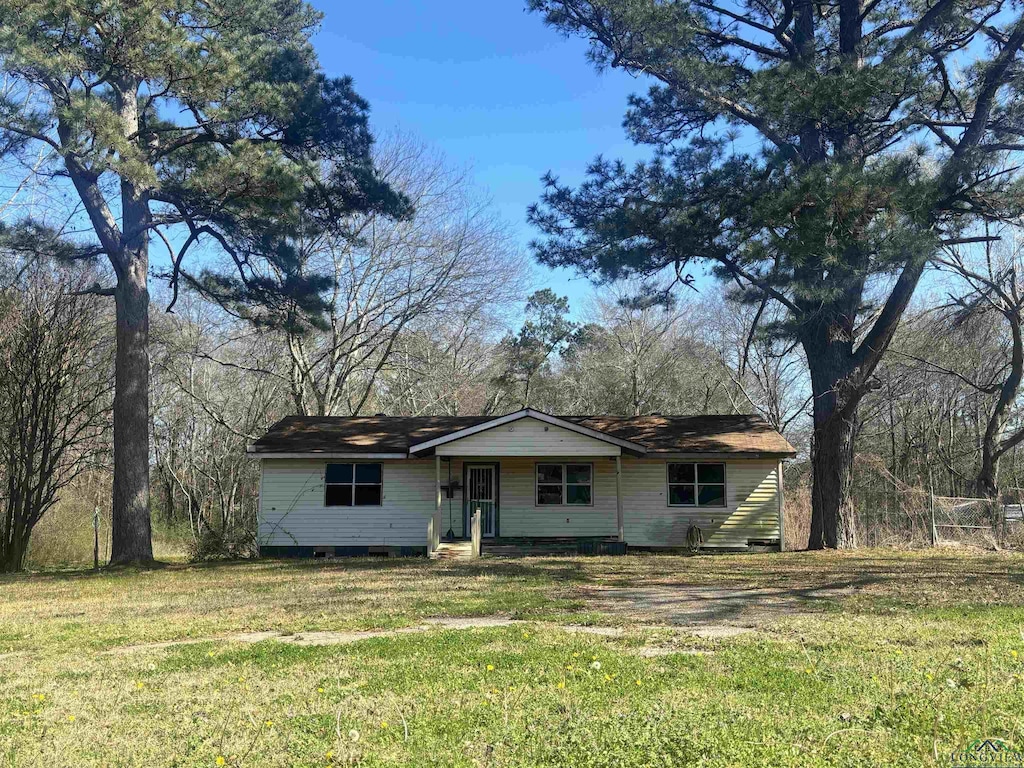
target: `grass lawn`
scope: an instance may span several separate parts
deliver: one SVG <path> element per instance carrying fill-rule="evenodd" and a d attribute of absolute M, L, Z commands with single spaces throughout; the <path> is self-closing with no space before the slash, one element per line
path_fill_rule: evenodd
<path fill-rule="evenodd" d="M 1024 750 L 1024 556 L 947 551 L 912 553 L 878 551 L 689 557 L 637 555 L 614 558 L 537 558 L 442 564 L 420 560 L 245 563 L 102 573 L 47 573 L 0 578 L 0 765 L 23 766 L 681 766 L 896 766 L 943 765 L 978 737 L 995 737 Z M 244 633 L 270 630 L 285 633 L 388 630 L 355 642 L 314 646 L 282 641 L 242 642 Z M 428 617 L 511 617 L 524 623 L 410 631 Z M 682 614 L 711 638 L 664 627 Z M 605 634 L 574 631 L 572 625 L 616 627 Z M 728 637 L 722 625 L 747 625 L 755 631 Z"/>

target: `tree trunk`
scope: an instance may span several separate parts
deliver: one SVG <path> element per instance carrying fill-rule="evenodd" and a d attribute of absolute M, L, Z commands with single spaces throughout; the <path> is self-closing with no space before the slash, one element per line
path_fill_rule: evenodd
<path fill-rule="evenodd" d="M 115 293 L 116 327 L 115 394 L 113 411 L 114 433 L 114 459 L 111 564 L 144 563 L 153 561 L 151 537 L 149 467 L 149 356 L 148 351 L 149 329 L 149 297 L 147 283 L 148 261 L 146 249 L 138 247 L 120 275 Z"/>
<path fill-rule="evenodd" d="M 0 573 L 18 573 L 24 568 L 24 563 L 28 550 L 31 527 L 27 527 L 24 511 L 22 508 L 12 508 L 8 505 L 7 514 L 10 527 L 5 532 L 4 541 L 0 542 Z"/>
<path fill-rule="evenodd" d="M 24 568 L 24 560 L 27 553 L 27 540 L 17 536 L 8 542 L 8 546 L 0 559 L 0 572 L 5 573 L 18 573 Z"/>
<path fill-rule="evenodd" d="M 852 496 L 854 432 L 852 420 L 837 412 L 829 418 L 822 418 L 820 423 L 816 408 L 812 455 L 813 483 L 813 505 L 809 546 L 812 550 L 828 548 L 837 549 L 856 547 L 856 534 L 855 513 Z"/>
<path fill-rule="evenodd" d="M 977 495 L 982 498 L 994 498 L 998 496 L 998 482 L 999 458 L 988 444 L 984 444 L 981 465 L 975 482 Z"/>
<path fill-rule="evenodd" d="M 863 391 L 851 381 L 852 334 L 848 324 L 834 320 L 809 329 L 804 345 L 810 371 L 813 399 L 812 476 L 812 515 L 808 549 L 850 549 L 856 545 L 855 513 L 852 495 L 854 444 L 856 410 Z"/>
<path fill-rule="evenodd" d="M 151 537 L 150 490 L 149 349 L 148 245 L 152 223 L 148 191 L 127 178 L 121 177 L 121 249 L 110 257 L 118 278 L 115 292 L 116 322 L 115 392 L 113 408 L 114 457 L 111 564 L 145 563 L 153 560 Z M 124 137 L 137 137 L 140 125 L 137 99 L 138 81 L 130 78 L 115 82 L 115 98 Z"/>
<path fill-rule="evenodd" d="M 982 456 L 981 465 L 976 481 L 976 493 L 983 498 L 996 498 L 998 494 L 998 482 L 999 462 L 1002 454 L 1009 446 L 1003 446 L 1003 435 L 1006 424 L 1009 419 L 1011 407 L 1015 403 L 1024 378 L 1024 331 L 1022 331 L 1022 319 L 1018 309 L 1014 306 L 1003 313 L 1011 329 L 1012 345 L 1010 369 L 1000 389 L 999 396 L 988 419 L 984 436 L 982 440 Z"/>

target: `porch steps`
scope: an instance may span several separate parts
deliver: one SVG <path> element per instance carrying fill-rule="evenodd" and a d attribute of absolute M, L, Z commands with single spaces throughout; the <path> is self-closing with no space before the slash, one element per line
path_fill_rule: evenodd
<path fill-rule="evenodd" d="M 442 541 L 431 555 L 432 559 L 457 561 L 458 560 L 467 560 L 471 559 L 472 551 L 472 543 L 469 541 L 464 541 L 444 542 Z"/>

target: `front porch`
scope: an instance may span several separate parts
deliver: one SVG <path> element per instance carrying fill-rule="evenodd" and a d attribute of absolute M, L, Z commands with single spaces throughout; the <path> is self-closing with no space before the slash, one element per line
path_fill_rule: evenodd
<path fill-rule="evenodd" d="M 445 455 L 434 455 L 434 509 L 427 526 L 427 554 L 464 549 L 456 543 L 479 541 L 479 546 L 469 548 L 472 557 L 485 553 L 501 554 L 607 554 L 625 552 L 625 530 L 621 455 L 526 456 L 481 456 Z"/>
<path fill-rule="evenodd" d="M 435 467 L 435 509 L 428 526 L 427 543 L 428 555 L 435 553 L 443 539 L 470 539 L 472 557 L 503 538 L 514 539 L 503 546 L 546 540 L 563 549 L 575 542 L 577 550 L 600 550 L 610 540 L 625 548 L 622 465 L 622 454 L 643 455 L 642 446 L 532 411 L 530 416 L 515 415 L 410 446 L 410 455 L 433 456 Z"/>

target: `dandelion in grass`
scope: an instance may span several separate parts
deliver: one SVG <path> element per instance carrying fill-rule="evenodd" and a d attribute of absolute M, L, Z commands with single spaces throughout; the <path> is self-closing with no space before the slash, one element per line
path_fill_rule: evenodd
<path fill-rule="evenodd" d="M 1019 655 L 1018 651 L 1016 650 L 1010 650 L 1010 655 L 1013 659 L 1017 659 Z"/>
<path fill-rule="evenodd" d="M 522 634 L 523 639 L 529 639 L 530 637 L 530 633 L 525 631 Z"/>
<path fill-rule="evenodd" d="M 136 690 L 140 690 L 144 689 L 145 685 L 142 681 L 140 681 L 136 683 Z"/>
<path fill-rule="evenodd" d="M 318 693 L 323 694 L 325 690 L 323 687 L 319 687 L 318 689 Z"/>
<path fill-rule="evenodd" d="M 272 728 L 274 725 L 274 721 L 269 719 L 265 721 L 265 726 L 268 728 Z"/>
<path fill-rule="evenodd" d="M 349 737 L 352 742 L 358 742 L 360 738 L 360 732 L 354 728 L 349 731 Z"/>
<path fill-rule="evenodd" d="M 560 689 L 564 689 L 565 687 L 565 682 L 560 680 L 557 684 L 557 688 Z"/>
<path fill-rule="evenodd" d="M 491 664 L 487 664 L 486 666 L 486 670 L 490 672 L 490 671 L 494 671 L 495 667 Z"/>
<path fill-rule="evenodd" d="M 222 756 L 217 756 L 216 760 L 215 761 L 216 765 L 220 766 L 224 766 L 226 763 L 226 759 Z"/>
<path fill-rule="evenodd" d="M 68 721 L 72 723 L 76 721 L 76 717 L 74 714 L 70 714 L 69 716 L 68 714 Z"/>
<path fill-rule="evenodd" d="M 390 724 L 386 721 L 381 721 L 380 726 L 381 730 L 388 729 Z"/>
<path fill-rule="evenodd" d="M 811 674 L 813 673 L 813 669 L 809 667 L 805 669 L 805 673 L 807 674 Z"/>
<path fill-rule="evenodd" d="M 603 667 L 602 666 L 600 661 L 595 660 L 591 663 L 590 667 L 595 670 L 599 670 Z"/>

